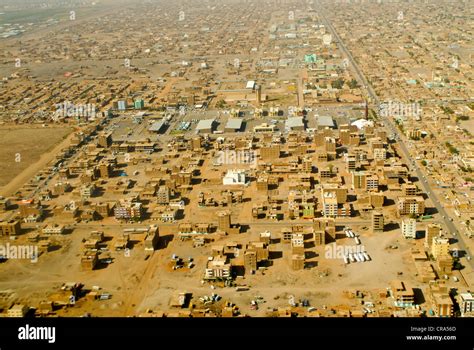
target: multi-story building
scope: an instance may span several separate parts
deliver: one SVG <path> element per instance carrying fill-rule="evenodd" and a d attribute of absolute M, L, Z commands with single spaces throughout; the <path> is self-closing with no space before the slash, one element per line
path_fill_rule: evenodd
<path fill-rule="evenodd" d="M 383 232 L 384 230 L 384 216 L 382 212 L 378 211 L 372 211 L 372 226 L 373 232 Z"/>
<path fill-rule="evenodd" d="M 408 197 L 412 196 L 416 196 L 418 192 L 417 186 L 415 184 L 409 183 L 405 183 L 403 184 L 402 185 L 402 191 L 404 196 Z"/>
<path fill-rule="evenodd" d="M 402 233 L 405 238 L 411 238 L 416 239 L 416 220 L 411 218 L 407 218 L 403 220 L 402 221 Z"/>
<path fill-rule="evenodd" d="M 81 257 L 81 268 L 84 270 L 94 270 L 96 267 L 98 263 L 98 251 L 86 250 Z"/>
<path fill-rule="evenodd" d="M 223 232 L 227 232 L 230 230 L 231 226 L 231 215 L 230 211 L 222 211 L 217 213 L 218 219 L 218 230 L 219 230 Z"/>
<path fill-rule="evenodd" d="M 252 273 L 256 271 L 257 269 L 257 255 L 256 251 L 246 251 L 244 254 L 244 264 L 245 272 L 248 273 Z"/>
<path fill-rule="evenodd" d="M 20 318 L 25 317 L 25 316 L 29 310 L 29 309 L 30 308 L 23 304 L 16 304 L 11 307 L 11 308 L 7 310 L 7 317 L 18 318 Z"/>
<path fill-rule="evenodd" d="M 458 301 L 459 307 L 460 309 L 461 317 L 474 317 L 474 297 L 473 293 L 469 292 L 465 292 L 467 293 L 460 293 L 458 296 Z"/>
<path fill-rule="evenodd" d="M 432 245 L 433 241 L 433 238 L 440 235 L 441 233 L 441 226 L 438 224 L 428 224 L 426 229 L 425 230 L 425 238 L 424 243 L 425 247 L 431 250 Z"/>
<path fill-rule="evenodd" d="M 425 202 L 423 197 L 421 196 L 416 196 L 412 197 L 399 197 L 398 200 L 398 206 L 397 204 L 399 214 L 402 215 L 412 214 L 415 215 L 423 215 L 425 210 Z"/>
<path fill-rule="evenodd" d="M 321 168 L 319 169 L 319 173 L 321 181 L 332 178 L 333 174 L 333 172 L 331 168 L 327 167 L 323 168 Z"/>
<path fill-rule="evenodd" d="M 352 179 L 352 189 L 356 190 L 357 189 L 363 189 L 365 188 L 367 173 L 364 171 L 355 171 L 351 173 Z"/>
<path fill-rule="evenodd" d="M 325 137 L 324 142 L 324 148 L 327 153 L 335 153 L 336 151 L 336 141 L 334 138 L 330 137 Z"/>
<path fill-rule="evenodd" d="M 279 158 L 280 156 L 280 145 L 272 145 L 270 146 L 264 146 L 260 148 L 260 156 L 262 160 L 275 160 Z"/>
<path fill-rule="evenodd" d="M 385 160 L 386 158 L 387 152 L 385 148 L 374 148 L 373 151 L 374 160 L 376 161 L 381 160 Z"/>
<path fill-rule="evenodd" d="M 452 317 L 454 310 L 454 304 L 451 298 L 449 288 L 445 285 L 444 281 L 437 280 L 435 281 L 430 281 L 430 287 L 429 291 L 428 296 L 432 304 L 432 309 L 437 317 Z"/>
<path fill-rule="evenodd" d="M 269 243 L 270 245 L 271 237 L 271 232 L 269 231 L 265 231 L 260 233 L 260 242 L 262 242 L 268 245 Z"/>
<path fill-rule="evenodd" d="M 264 192 L 268 191 L 269 184 L 269 180 L 268 176 L 259 176 L 257 179 L 256 183 L 257 185 L 257 191 L 261 191 Z"/>
<path fill-rule="evenodd" d="M 321 190 L 323 196 L 327 193 L 334 193 L 335 196 L 338 204 L 342 204 L 346 202 L 347 202 L 347 195 L 348 191 L 346 187 L 338 185 L 332 184 L 323 184 Z"/>
<path fill-rule="evenodd" d="M 295 270 L 300 270 L 304 269 L 305 260 L 305 256 L 300 254 L 293 254 L 292 257 L 292 269 Z"/>
<path fill-rule="evenodd" d="M 13 236 L 18 235 L 21 231 L 21 225 L 19 221 L 14 219 L 10 219 L 3 221 L 0 218 L 0 236 Z"/>
<path fill-rule="evenodd" d="M 112 143 L 112 133 L 100 133 L 98 139 L 98 145 L 101 147 L 105 148 L 109 147 Z"/>
<path fill-rule="evenodd" d="M 348 155 L 346 159 L 347 171 L 349 172 L 353 172 L 356 168 L 356 157 L 352 155 Z"/>
<path fill-rule="evenodd" d="M 303 255 L 304 255 L 304 237 L 302 233 L 294 233 L 293 235 L 292 233 L 291 244 L 292 254 Z"/>
<path fill-rule="evenodd" d="M 342 145 L 349 145 L 350 143 L 350 135 L 351 131 L 348 129 L 342 129 L 342 127 L 339 131 L 339 138 Z"/>
<path fill-rule="evenodd" d="M 147 251 L 148 250 L 153 251 L 157 248 L 159 239 L 159 234 L 158 227 L 156 226 L 151 226 L 144 241 L 145 250 Z"/>
<path fill-rule="evenodd" d="M 378 191 L 379 187 L 379 178 L 376 174 L 372 174 L 370 175 L 365 177 L 365 189 L 368 191 Z"/>
<path fill-rule="evenodd" d="M 440 236 L 437 236 L 433 237 L 431 249 L 431 253 L 435 259 L 438 259 L 443 257 L 450 256 L 449 249 L 449 239 L 446 237 Z"/>
<path fill-rule="evenodd" d="M 337 217 L 338 211 L 338 205 L 337 200 L 335 194 L 334 194 L 330 192 L 328 193 L 324 193 L 322 198 L 323 210 L 323 215 L 326 217 Z"/>
<path fill-rule="evenodd" d="M 333 218 L 338 217 L 343 217 L 350 216 L 350 208 L 348 204 L 338 204 L 335 192 L 325 192 L 322 197 L 322 206 L 323 204 L 322 212 L 325 217 Z"/>
<path fill-rule="evenodd" d="M 382 193 L 376 192 L 372 192 L 370 193 L 369 194 L 369 201 L 370 205 L 374 208 L 379 208 L 383 207 L 385 199 L 385 195 Z"/>
<path fill-rule="evenodd" d="M 335 239 L 336 230 L 335 219 L 333 218 L 318 218 L 313 220 L 312 231 L 315 245 L 319 246 L 320 245 L 325 245 L 327 240 L 331 241 Z"/>
<path fill-rule="evenodd" d="M 412 307 L 415 303 L 415 294 L 413 289 L 410 285 L 403 281 L 397 280 L 391 281 L 391 291 L 392 295 L 395 300 L 395 305 L 399 307 Z"/>
<path fill-rule="evenodd" d="M 206 280 L 226 279 L 231 278 L 231 273 L 232 265 L 227 262 L 227 256 L 216 256 L 214 257 L 209 257 L 205 271 L 204 278 Z"/>
<path fill-rule="evenodd" d="M 93 184 L 85 184 L 81 186 L 80 191 L 80 195 L 82 200 L 87 200 L 94 196 L 96 191 L 96 186 Z"/>
<path fill-rule="evenodd" d="M 120 205 L 116 205 L 114 209 L 114 215 L 116 219 L 130 219 L 129 209 L 125 206 Z"/>
<path fill-rule="evenodd" d="M 116 205 L 114 209 L 114 215 L 116 219 L 123 219 L 127 220 L 134 219 L 140 219 L 142 216 L 142 203 L 139 202 L 121 201 L 116 204 Z"/>
<path fill-rule="evenodd" d="M 166 186 L 160 186 L 156 195 L 158 204 L 168 204 L 170 200 L 170 189 Z"/>
<path fill-rule="evenodd" d="M 108 162 L 103 162 L 99 164 L 98 168 L 99 172 L 99 176 L 102 178 L 107 178 L 111 177 L 112 173 L 112 169 L 111 164 L 107 163 Z"/>

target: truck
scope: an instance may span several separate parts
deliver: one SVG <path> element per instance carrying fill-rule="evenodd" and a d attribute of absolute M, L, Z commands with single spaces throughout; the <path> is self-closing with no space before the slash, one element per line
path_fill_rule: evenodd
<path fill-rule="evenodd" d="M 347 256 L 344 256 L 344 263 L 347 264 L 349 263 L 349 260 Z"/>
<path fill-rule="evenodd" d="M 359 244 L 361 243 L 358 237 L 354 237 L 355 242 L 357 245 L 361 245 Z"/>
<path fill-rule="evenodd" d="M 99 300 L 107 300 L 111 298 L 111 295 L 107 293 L 104 293 L 99 295 Z"/>
<path fill-rule="evenodd" d="M 248 291 L 249 289 L 249 287 L 245 286 L 237 286 L 235 290 L 238 292 L 243 291 Z"/>
<path fill-rule="evenodd" d="M 356 261 L 355 260 L 352 253 L 349 253 L 349 258 L 352 263 Z"/>
<path fill-rule="evenodd" d="M 365 258 L 366 261 L 370 261 L 371 260 L 369 255 L 365 252 L 363 252 L 363 254 Z"/>

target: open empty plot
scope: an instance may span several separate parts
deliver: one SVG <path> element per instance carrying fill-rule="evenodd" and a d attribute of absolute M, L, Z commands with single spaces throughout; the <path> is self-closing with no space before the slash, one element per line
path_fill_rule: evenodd
<path fill-rule="evenodd" d="M 0 186 L 4 186 L 19 174 L 26 169 L 32 164 L 38 161 L 42 155 L 50 150 L 71 132 L 71 128 L 14 128 L 10 127 L 8 128 L 0 128 L 0 163 L 2 166 L 2 170 L 0 173 Z"/>

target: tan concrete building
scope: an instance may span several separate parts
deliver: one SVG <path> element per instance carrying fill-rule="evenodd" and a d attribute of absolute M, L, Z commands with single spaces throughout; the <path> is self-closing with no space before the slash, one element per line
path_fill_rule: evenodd
<path fill-rule="evenodd" d="M 374 210 L 373 212 L 372 210 L 372 231 L 375 232 L 383 232 L 384 230 L 384 217 L 383 212 Z"/>
<path fill-rule="evenodd" d="M 292 256 L 292 269 L 295 270 L 303 270 L 304 268 L 305 259 L 304 255 L 294 254 Z"/>
<path fill-rule="evenodd" d="M 16 304 L 7 310 L 7 317 L 18 318 L 20 318 L 25 317 L 25 316 L 29 310 L 29 307 L 23 304 Z"/>
<path fill-rule="evenodd" d="M 399 197 L 397 206 L 399 214 L 402 215 L 414 214 L 415 215 L 423 215 L 425 211 L 425 202 L 423 196 L 414 196 L 412 197 Z"/>
<path fill-rule="evenodd" d="M 5 221 L 0 220 L 0 236 L 13 236 L 18 235 L 21 231 L 21 225 L 19 221 L 14 219 L 10 219 Z"/>
<path fill-rule="evenodd" d="M 428 224 L 425 230 L 425 234 L 424 245 L 427 248 L 431 251 L 432 244 L 433 242 L 433 238 L 440 235 L 441 233 L 441 226 L 438 224 Z"/>
<path fill-rule="evenodd" d="M 440 236 L 436 236 L 434 237 L 433 237 L 431 249 L 431 253 L 435 259 L 438 259 L 442 257 L 449 256 L 450 256 L 449 251 L 449 239 L 446 237 Z"/>

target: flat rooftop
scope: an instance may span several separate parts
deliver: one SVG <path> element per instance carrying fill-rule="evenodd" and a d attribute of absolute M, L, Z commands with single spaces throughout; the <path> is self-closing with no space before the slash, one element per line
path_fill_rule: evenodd
<path fill-rule="evenodd" d="M 240 130 L 242 126 L 243 120 L 238 118 L 232 118 L 228 120 L 226 124 L 225 129 L 229 129 Z"/>
<path fill-rule="evenodd" d="M 285 125 L 287 128 L 304 127 L 303 117 L 291 117 L 286 120 Z"/>
<path fill-rule="evenodd" d="M 214 119 L 205 119 L 199 121 L 196 127 L 196 130 L 199 130 L 212 129 L 214 121 Z"/>
<path fill-rule="evenodd" d="M 333 118 L 330 116 L 318 116 L 316 117 L 317 121 L 317 124 L 318 126 L 334 128 L 335 126 L 335 124 Z"/>
<path fill-rule="evenodd" d="M 159 132 L 163 127 L 165 123 L 165 121 L 164 120 L 160 120 L 162 121 L 154 122 L 148 130 L 154 132 Z"/>

